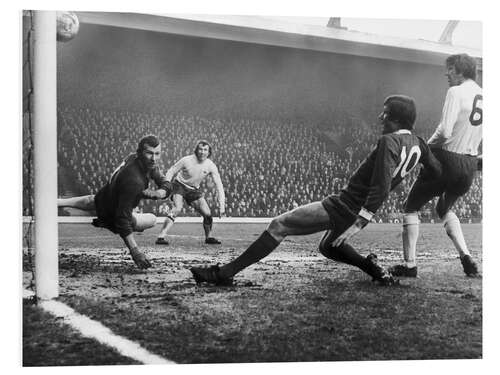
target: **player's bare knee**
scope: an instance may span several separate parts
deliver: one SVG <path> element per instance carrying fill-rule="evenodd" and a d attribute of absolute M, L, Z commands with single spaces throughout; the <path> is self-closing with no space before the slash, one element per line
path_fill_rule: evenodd
<path fill-rule="evenodd" d="M 141 232 L 147 229 L 154 227 L 156 224 L 157 219 L 155 215 L 150 213 L 145 213 L 147 214 L 135 214 L 134 217 L 135 221 L 134 226 L 134 231 Z"/>
<path fill-rule="evenodd" d="M 282 218 L 278 217 L 276 217 L 271 221 L 267 228 L 267 230 L 275 239 L 282 238 L 286 237 L 287 233 L 286 232 L 286 227 Z"/>

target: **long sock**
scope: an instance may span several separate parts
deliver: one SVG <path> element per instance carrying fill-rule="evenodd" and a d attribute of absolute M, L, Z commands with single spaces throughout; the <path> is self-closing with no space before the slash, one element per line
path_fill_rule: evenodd
<path fill-rule="evenodd" d="M 344 243 L 337 247 L 330 248 L 330 250 L 326 255 L 324 251 L 323 254 L 331 259 L 345 263 L 356 267 L 360 269 L 364 272 L 373 277 L 378 276 L 374 273 L 372 263 L 367 260 L 367 258 L 358 253 L 352 246 L 346 243 Z"/>
<path fill-rule="evenodd" d="M 243 253 L 234 260 L 220 268 L 220 275 L 224 277 L 231 277 L 245 268 L 259 261 L 271 253 L 280 243 L 266 230 L 260 235 L 258 239 L 251 244 Z"/>
<path fill-rule="evenodd" d="M 344 243 L 339 246 L 335 247 L 330 247 L 329 253 L 324 253 L 324 255 L 331 259 L 361 268 L 363 267 L 366 261 L 366 258 L 358 253 L 352 246 L 346 243 Z"/>
<path fill-rule="evenodd" d="M 212 229 L 212 224 L 209 224 L 203 223 L 204 232 L 205 234 L 205 238 L 208 238 Z"/>
<path fill-rule="evenodd" d="M 448 211 L 443 218 L 443 221 L 446 232 L 454 244 L 461 258 L 466 255 L 470 255 L 469 251 L 466 244 L 458 217 L 452 211 Z"/>
<path fill-rule="evenodd" d="M 415 211 L 415 213 L 407 213 L 403 215 L 403 230 L 402 234 L 403 244 L 403 252 L 405 263 L 407 267 L 412 268 L 416 266 L 416 247 L 419 234 L 419 220 L 418 215 Z"/>

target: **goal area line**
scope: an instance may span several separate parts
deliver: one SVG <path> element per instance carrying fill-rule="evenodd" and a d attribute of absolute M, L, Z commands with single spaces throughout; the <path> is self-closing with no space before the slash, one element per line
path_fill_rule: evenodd
<path fill-rule="evenodd" d="M 116 350 L 119 354 L 132 359 L 140 363 L 148 365 L 157 364 L 176 364 L 175 362 L 152 353 L 147 350 L 139 344 L 115 333 L 101 323 L 77 312 L 67 305 L 59 301 L 53 300 L 46 300 L 37 302 L 37 306 L 54 316 L 62 320 L 62 322 L 68 325 L 84 337 L 93 339 L 104 345 Z M 34 293 L 29 290 L 23 289 L 23 299 L 33 298 Z"/>

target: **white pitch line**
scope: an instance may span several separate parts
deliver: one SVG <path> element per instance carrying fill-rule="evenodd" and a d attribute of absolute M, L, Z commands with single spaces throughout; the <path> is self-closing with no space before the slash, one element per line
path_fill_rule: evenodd
<path fill-rule="evenodd" d="M 200 236 L 192 235 L 180 235 L 182 234 L 176 235 L 172 234 L 168 234 L 167 237 L 178 238 L 186 238 L 197 239 L 203 242 L 205 241 L 205 238 Z M 250 241 L 253 239 L 249 238 L 245 239 L 241 238 L 219 237 L 223 240 L 222 241 Z"/>
<path fill-rule="evenodd" d="M 142 347 L 137 343 L 115 334 L 111 330 L 100 323 L 78 313 L 68 306 L 60 302 L 52 300 L 42 301 L 37 305 L 44 310 L 59 318 L 62 318 L 65 323 L 69 325 L 74 329 L 80 332 L 83 336 L 91 338 L 118 351 L 121 354 L 144 364 L 175 364 L 175 362 L 165 359 L 157 355 L 151 353 Z M 23 298 L 28 298 L 34 295 L 34 293 L 26 290 L 23 290 Z"/>

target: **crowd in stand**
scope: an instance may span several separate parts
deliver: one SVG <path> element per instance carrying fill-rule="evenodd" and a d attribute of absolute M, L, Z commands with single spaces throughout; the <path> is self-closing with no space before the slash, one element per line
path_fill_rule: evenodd
<path fill-rule="evenodd" d="M 157 134 L 161 140 L 163 153 L 160 167 L 165 171 L 182 156 L 192 153 L 196 140 L 203 138 L 212 143 L 214 150 L 213 159 L 219 169 L 226 192 L 226 215 L 236 217 L 272 217 L 299 205 L 319 200 L 330 194 L 339 192 L 357 166 L 370 151 L 380 133 L 380 129 L 366 122 L 361 118 L 354 118 L 347 113 L 337 113 L 334 126 L 307 123 L 298 123 L 278 119 L 212 118 L 185 115 L 144 113 L 72 107 L 67 106 L 58 110 L 59 195 L 73 195 L 94 194 L 104 184 L 111 173 L 129 153 L 134 152 L 138 140 L 146 133 Z M 455 205 L 456 213 L 463 220 L 479 220 L 482 216 L 482 174 L 478 173 L 470 192 Z M 416 170 L 410 178 L 403 181 L 377 213 L 376 221 L 397 222 L 407 193 L 416 175 Z M 143 201 L 138 209 L 151 212 L 161 216 L 168 212 L 171 203 L 167 201 Z M 214 182 L 209 178 L 201 186 L 214 215 L 219 215 Z M 422 211 L 422 220 L 427 221 L 435 220 L 435 212 L 429 203 Z M 195 213 L 188 207 L 180 214 L 189 216 Z"/>

